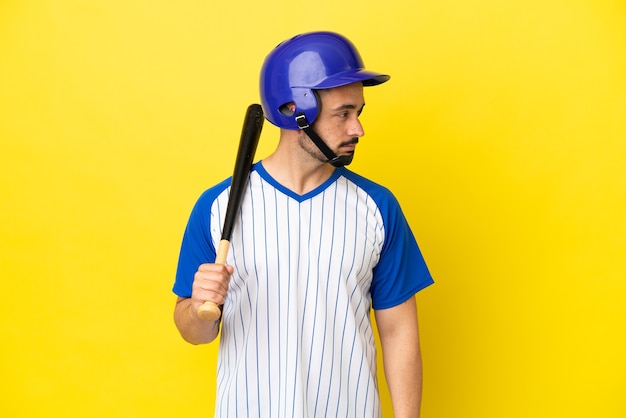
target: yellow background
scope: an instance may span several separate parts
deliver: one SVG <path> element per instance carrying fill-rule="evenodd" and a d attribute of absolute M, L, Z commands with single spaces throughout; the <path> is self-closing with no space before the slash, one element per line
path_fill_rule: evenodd
<path fill-rule="evenodd" d="M 390 187 L 401 201 L 437 283 L 418 295 L 425 367 L 423 417 L 626 417 L 626 5 L 622 0 L 338 1 L 293 2 L 277 1 L 1 0 L 0 9 L 0 221 L 1 415 L 7 417 L 139 417 L 210 416 L 213 406 L 216 345 L 193 347 L 181 341 L 171 319 L 174 301 L 171 290 L 180 240 L 191 207 L 201 191 L 230 174 L 246 106 L 258 100 L 257 77 L 263 56 L 281 40 L 308 30 L 337 30 L 354 40 L 369 68 L 393 74 L 389 84 L 366 90 L 365 135 L 351 168 Z M 276 144 L 277 130 L 266 123 L 256 157 L 267 155 Z M 390 416 L 388 396 L 384 395 L 386 416 Z"/>

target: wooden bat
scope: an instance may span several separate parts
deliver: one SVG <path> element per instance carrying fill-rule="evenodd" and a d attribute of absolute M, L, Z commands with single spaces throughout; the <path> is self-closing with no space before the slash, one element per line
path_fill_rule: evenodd
<path fill-rule="evenodd" d="M 245 117 L 240 140 L 231 183 L 230 193 L 222 231 L 222 235 L 218 248 L 215 261 L 216 264 L 225 264 L 230 246 L 230 240 L 234 223 L 240 208 L 241 202 L 260 136 L 264 120 L 263 111 L 261 105 L 257 104 L 251 104 L 248 108 Z M 210 301 L 206 301 L 198 309 L 197 313 L 200 318 L 207 321 L 215 321 L 219 319 L 221 315 L 221 307 Z"/>

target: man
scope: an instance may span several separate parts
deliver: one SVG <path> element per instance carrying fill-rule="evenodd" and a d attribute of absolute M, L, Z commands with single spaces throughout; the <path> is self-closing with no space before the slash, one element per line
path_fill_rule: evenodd
<path fill-rule="evenodd" d="M 195 344 L 212 342 L 220 333 L 216 405 L 216 417 L 381 417 L 374 336 L 369 311 L 374 310 L 383 353 L 384 367 L 395 417 L 418 417 L 421 400 L 421 361 L 415 293 L 433 282 L 416 242 L 396 199 L 388 190 L 346 169 L 365 130 L 358 119 L 365 105 L 363 87 L 385 83 L 390 76 L 365 70 L 359 53 L 351 42 L 337 33 L 315 32 L 297 36 L 278 45 L 267 57 L 261 71 L 261 100 L 266 119 L 280 128 L 280 140 L 273 154 L 254 164 L 234 229 L 226 267 L 214 263 L 229 191 L 230 178 L 204 192 L 192 211 L 183 240 L 174 289 L 178 297 L 175 309 L 175 321 L 183 339 Z M 211 323 L 198 318 L 197 309 L 206 300 L 223 306 L 223 319 Z"/>

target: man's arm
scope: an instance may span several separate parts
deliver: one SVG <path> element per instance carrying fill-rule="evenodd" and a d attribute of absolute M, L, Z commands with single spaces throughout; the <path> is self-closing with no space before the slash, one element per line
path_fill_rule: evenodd
<path fill-rule="evenodd" d="M 381 343 L 385 375 L 390 393 L 395 418 L 418 418 L 420 414 L 422 391 L 422 366 L 416 305 L 415 298 L 412 297 L 400 305 L 387 309 L 374 311 Z"/>
<path fill-rule="evenodd" d="M 192 344 L 202 344 L 212 342 L 217 336 L 219 332 L 219 321 L 210 322 L 200 319 L 197 314 L 197 309 L 195 309 L 191 298 L 186 298 L 178 297 L 176 303 L 174 314 L 174 321 L 182 337 L 188 342 Z"/>
<path fill-rule="evenodd" d="M 194 280 L 192 286 L 192 294 L 190 298 L 178 297 L 174 312 L 174 321 L 182 337 L 191 344 L 202 344 L 211 342 L 216 339 L 219 332 L 220 325 L 220 321 L 209 322 L 201 319 L 197 313 L 198 308 L 206 301 L 210 301 L 220 305 L 224 304 L 229 285 L 230 277 L 233 273 L 233 267 L 219 264 L 202 264 L 198 269 L 194 276 Z"/>

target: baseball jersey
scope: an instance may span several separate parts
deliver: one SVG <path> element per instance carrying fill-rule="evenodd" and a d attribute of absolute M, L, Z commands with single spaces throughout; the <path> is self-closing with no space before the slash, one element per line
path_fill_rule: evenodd
<path fill-rule="evenodd" d="M 299 195 L 282 186 L 258 162 L 253 167 L 242 200 L 242 205 L 233 229 L 227 261 L 234 269 L 223 311 L 217 374 L 216 417 L 381 417 L 376 370 L 376 350 L 369 310 L 390 308 L 404 302 L 433 281 L 414 237 L 396 199 L 389 190 L 345 168 L 337 168 L 329 179 L 309 193 Z M 203 193 L 192 210 L 183 239 L 173 292 L 182 297 L 190 297 L 194 274 L 201 263 L 214 262 L 230 190 L 230 178 Z"/>

